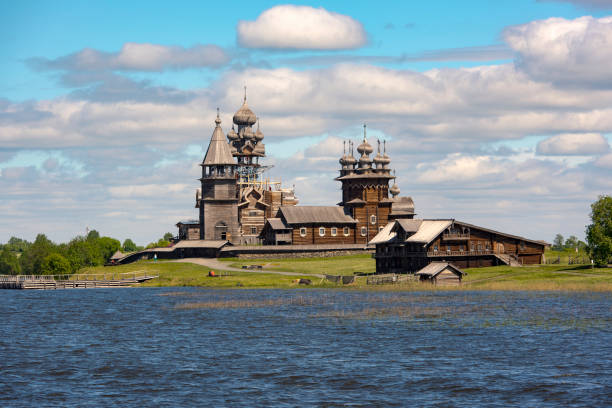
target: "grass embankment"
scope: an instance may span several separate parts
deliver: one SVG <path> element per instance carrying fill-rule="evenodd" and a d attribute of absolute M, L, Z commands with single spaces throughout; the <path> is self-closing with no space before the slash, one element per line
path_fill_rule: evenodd
<path fill-rule="evenodd" d="M 267 259 L 251 260 L 234 258 L 220 259 L 220 260 L 228 263 L 230 267 L 239 268 L 245 265 L 261 265 L 265 268 L 271 270 L 284 271 L 308 274 L 351 275 L 358 274 L 370 274 L 375 273 L 376 268 L 374 259 L 368 254 L 342 256 L 327 258 L 299 258 L 277 259 Z"/>
<path fill-rule="evenodd" d="M 314 273 L 336 275 L 349 275 L 375 272 L 375 261 L 368 255 L 356 255 L 330 258 L 311 258 L 243 260 L 237 259 L 222 260 L 229 267 L 240 268 L 244 265 L 263 265 L 266 269 L 299 273 L 301 276 L 291 276 L 243 271 L 229 272 L 230 276 L 208 277 L 209 267 L 189 263 L 140 261 L 136 263 L 108 268 L 99 267 L 82 269 L 79 273 L 129 273 L 159 275 L 157 279 L 147 282 L 142 286 L 196 286 L 216 288 L 298 288 L 332 288 L 337 287 L 374 290 L 511 290 L 544 291 L 579 291 L 612 292 L 612 268 L 593 268 L 583 265 L 541 265 L 518 267 L 499 266 L 495 267 L 464 269 L 468 273 L 460 287 L 438 287 L 417 282 L 383 285 L 366 285 L 366 276 L 357 276 L 355 284 L 347 286 L 337 285 L 310 275 Z M 312 285 L 299 285 L 294 282 L 301 277 L 311 279 Z"/>
<path fill-rule="evenodd" d="M 110 267 L 97 267 L 85 268 L 79 271 L 80 274 L 95 274 L 126 273 L 138 276 L 147 275 L 157 276 L 159 277 L 140 285 L 146 287 L 192 286 L 218 288 L 235 288 L 239 287 L 250 288 L 289 288 L 299 286 L 295 281 L 301 277 L 311 279 L 312 283 L 317 283 L 322 279 L 305 276 L 288 276 L 284 275 L 234 271 L 230 272 L 219 271 L 215 267 L 215 272 L 221 274 L 229 274 L 229 276 L 208 277 L 211 268 L 191 263 L 140 261 L 135 263 Z M 319 287 L 335 286 L 324 281 Z"/>

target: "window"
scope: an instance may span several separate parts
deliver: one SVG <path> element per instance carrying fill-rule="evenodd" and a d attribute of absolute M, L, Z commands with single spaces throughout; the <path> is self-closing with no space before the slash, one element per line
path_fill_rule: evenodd
<path fill-rule="evenodd" d="M 433 250 L 434 252 L 438 252 L 438 245 L 436 245 L 438 244 L 434 245 Z"/>
<path fill-rule="evenodd" d="M 447 253 L 450 253 L 451 251 L 451 246 L 449 245 L 447 245 L 446 248 Z"/>
<path fill-rule="evenodd" d="M 361 232 L 361 236 L 366 236 L 367 232 L 367 228 L 364 226 L 362 226 L 361 229 L 360 234 Z"/>
<path fill-rule="evenodd" d="M 305 227 L 301 227 L 303 228 L 300 228 L 300 235 L 301 237 L 305 237 L 307 234 L 307 229 Z"/>
<path fill-rule="evenodd" d="M 376 215 L 372 215 L 371 214 L 370 219 L 371 224 L 376 224 L 377 219 Z"/>
<path fill-rule="evenodd" d="M 482 249 L 482 243 L 478 243 L 478 251 L 481 251 Z"/>
<path fill-rule="evenodd" d="M 471 242 L 471 251 L 475 251 L 475 243 L 473 242 Z"/>
<path fill-rule="evenodd" d="M 485 249 L 488 250 L 490 250 L 490 244 L 488 241 L 485 245 Z"/>
<path fill-rule="evenodd" d="M 459 246 L 459 251 L 462 252 L 464 251 L 464 245 L 462 244 L 460 245 Z"/>
<path fill-rule="evenodd" d="M 325 227 L 320 227 L 319 230 L 319 235 L 322 236 L 320 237 L 325 236 Z"/>
<path fill-rule="evenodd" d="M 379 227 L 379 232 L 383 230 L 385 228 L 382 226 Z"/>
<path fill-rule="evenodd" d="M 525 242 L 521 242 L 520 244 L 520 248 L 521 250 L 525 250 Z"/>
<path fill-rule="evenodd" d="M 343 231 L 344 236 L 349 236 L 350 234 L 350 232 L 349 227 L 345 227 L 344 226 Z"/>
<path fill-rule="evenodd" d="M 332 227 L 331 230 L 331 236 L 336 236 L 337 234 L 337 229 L 336 227 Z"/>
<path fill-rule="evenodd" d="M 258 214 L 258 212 L 256 211 L 249 211 L 249 216 L 257 216 Z"/>
<path fill-rule="evenodd" d="M 255 235 L 256 233 L 257 235 L 257 228 L 255 227 L 251 227 L 250 230 L 251 230 L 251 234 Z"/>

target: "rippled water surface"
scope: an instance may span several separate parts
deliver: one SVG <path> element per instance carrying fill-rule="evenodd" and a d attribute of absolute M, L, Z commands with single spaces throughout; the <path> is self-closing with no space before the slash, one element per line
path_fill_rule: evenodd
<path fill-rule="evenodd" d="M 441 292 L 425 293 L 258 290 L 215 291 L 177 288 L 138 288 L 41 291 L 2 291 L 0 301 L 2 320 L 0 335 L 0 406 L 212 406 L 249 407 L 272 406 L 375 406 L 612 406 L 612 300 L 609 294 Z"/>

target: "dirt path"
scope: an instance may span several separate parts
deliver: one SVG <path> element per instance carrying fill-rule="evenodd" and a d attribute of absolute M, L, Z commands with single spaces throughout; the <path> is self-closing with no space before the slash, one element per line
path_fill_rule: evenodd
<path fill-rule="evenodd" d="M 228 263 L 222 262 L 215 258 L 182 258 L 184 259 L 169 260 L 165 262 L 185 262 L 192 263 L 208 267 L 212 269 L 252 273 L 267 274 L 274 274 L 290 276 L 311 276 L 321 278 L 325 276 L 321 274 L 308 273 L 310 274 L 294 272 L 263 269 L 259 270 L 235 268 L 228 265 Z"/>

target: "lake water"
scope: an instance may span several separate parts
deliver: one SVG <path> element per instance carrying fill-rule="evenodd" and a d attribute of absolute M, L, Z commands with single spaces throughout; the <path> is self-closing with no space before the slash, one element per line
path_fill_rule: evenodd
<path fill-rule="evenodd" d="M 133 288 L 42 291 L 1 291 L 0 372 L 0 406 L 123 406 L 289 407 L 500 406 L 568 406 L 600 407 L 612 405 L 612 297 L 608 294 L 497 292 L 429 292 L 419 293 L 291 290 L 239 290 L 215 291 L 192 288 Z"/>

